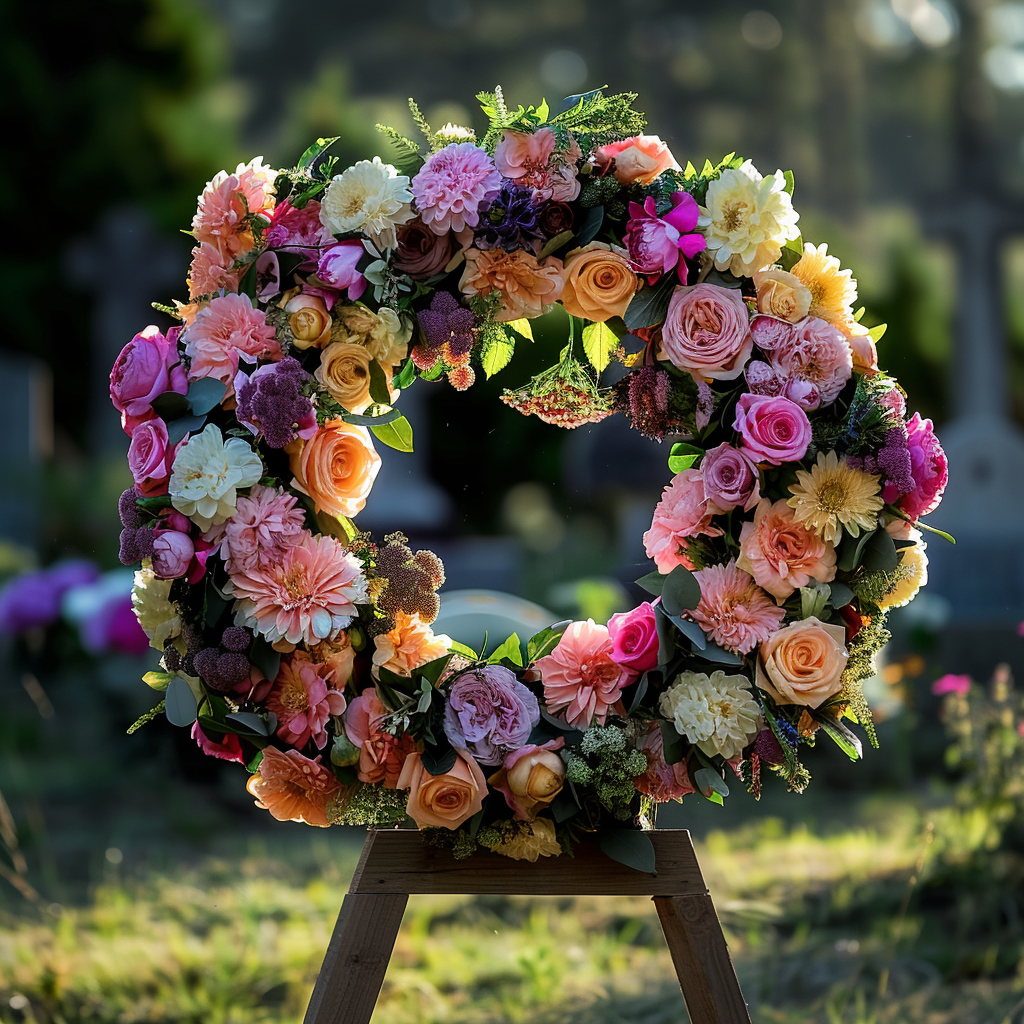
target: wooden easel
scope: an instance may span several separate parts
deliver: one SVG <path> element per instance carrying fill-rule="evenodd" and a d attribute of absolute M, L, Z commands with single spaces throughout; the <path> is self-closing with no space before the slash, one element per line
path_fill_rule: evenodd
<path fill-rule="evenodd" d="M 650 833 L 656 850 L 657 876 L 641 873 L 610 860 L 595 844 L 580 844 L 573 857 L 543 858 L 532 864 L 482 852 L 458 861 L 450 852 L 427 845 L 417 831 L 370 831 L 343 904 L 304 1019 L 304 1024 L 369 1024 L 410 894 L 609 895 L 652 895 L 669 947 L 692 1024 L 750 1024 L 750 1019 L 712 900 L 705 885 L 687 830 L 663 830 Z"/>

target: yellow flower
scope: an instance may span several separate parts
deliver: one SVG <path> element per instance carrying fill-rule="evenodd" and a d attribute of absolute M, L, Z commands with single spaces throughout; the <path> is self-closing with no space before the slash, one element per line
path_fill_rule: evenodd
<path fill-rule="evenodd" d="M 919 530 L 910 529 L 908 538 L 915 543 L 899 549 L 899 570 L 900 576 L 892 591 L 880 600 L 879 607 L 884 610 L 903 607 L 913 600 L 920 588 L 926 584 L 928 579 L 928 559 L 926 553 L 926 545 Z"/>
<path fill-rule="evenodd" d="M 541 856 L 558 856 L 561 852 L 561 846 L 557 839 L 554 823 L 546 819 L 539 818 L 528 824 L 523 823 L 518 833 L 513 837 L 491 847 L 492 852 L 517 860 L 526 860 L 534 863 Z"/>
<path fill-rule="evenodd" d="M 844 529 L 850 536 L 857 537 L 862 529 L 869 532 L 877 528 L 877 514 L 885 504 L 879 494 L 880 484 L 879 477 L 850 467 L 833 452 L 819 453 L 816 464 L 809 471 L 797 470 L 798 483 L 790 485 L 791 496 L 786 503 L 794 509 L 795 519 L 827 541 L 837 545 Z"/>
<path fill-rule="evenodd" d="M 857 299 L 857 285 L 849 270 L 840 270 L 840 261 L 827 253 L 827 245 L 823 243 L 816 247 L 810 244 L 805 244 L 803 257 L 792 267 L 791 273 L 802 281 L 812 295 L 808 315 L 825 320 L 849 336 L 856 326 L 853 316 L 853 304 Z"/>

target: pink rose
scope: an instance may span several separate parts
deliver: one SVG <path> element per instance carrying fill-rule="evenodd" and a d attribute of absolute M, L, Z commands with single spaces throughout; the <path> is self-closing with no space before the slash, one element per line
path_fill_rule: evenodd
<path fill-rule="evenodd" d="M 777 466 L 803 459 L 812 438 L 811 424 L 804 410 L 789 398 L 748 394 L 741 395 L 736 407 L 734 427 L 741 435 L 744 449 L 756 460 Z"/>
<path fill-rule="evenodd" d="M 659 358 L 666 359 L 679 369 L 687 370 L 698 378 L 732 380 L 740 375 L 752 352 L 753 340 L 750 333 L 747 309 L 739 289 L 731 289 L 705 283 L 692 286 L 679 286 L 673 291 L 663 328 Z"/>
<path fill-rule="evenodd" d="M 914 519 L 929 513 L 938 506 L 948 480 L 948 464 L 946 455 L 934 432 L 931 419 L 922 419 L 916 412 L 907 423 L 908 445 L 911 458 L 911 471 L 915 485 L 913 490 L 899 500 L 899 507 Z"/>
<path fill-rule="evenodd" d="M 453 257 L 452 235 L 438 235 L 425 225 L 420 218 L 415 218 L 398 227 L 397 232 L 397 246 L 392 259 L 392 265 L 394 269 L 416 280 L 424 280 L 441 272 Z"/>
<path fill-rule="evenodd" d="M 566 770 L 564 762 L 556 752 L 564 746 L 564 737 L 559 737 L 542 745 L 527 744 L 508 754 L 503 760 L 501 769 L 488 779 L 488 783 L 505 797 L 506 802 L 517 820 L 531 821 L 540 810 L 550 805 L 563 787 Z"/>
<path fill-rule="evenodd" d="M 362 274 L 356 268 L 365 251 L 361 243 L 356 240 L 346 240 L 333 245 L 320 256 L 316 275 L 324 282 L 337 289 L 347 289 L 348 298 L 352 301 L 358 300 L 365 290 L 367 282 Z"/>
<path fill-rule="evenodd" d="M 157 531 L 153 544 L 152 565 L 154 574 L 160 579 L 174 579 L 183 576 L 187 573 L 195 553 L 195 545 L 188 535 L 174 530 Z"/>
<path fill-rule="evenodd" d="M 177 329 L 172 330 L 166 338 L 155 326 L 149 326 L 126 345 L 116 359 L 110 375 L 110 395 L 112 403 L 122 416 L 122 425 L 126 433 L 131 435 L 136 424 L 153 416 L 152 401 L 165 392 L 171 391 L 185 395 L 189 385 L 177 349 Z"/>
<path fill-rule="evenodd" d="M 669 169 L 680 170 L 679 166 L 668 147 L 658 136 L 641 135 L 602 146 L 595 153 L 595 163 L 600 168 L 606 168 L 614 161 L 614 176 L 623 185 L 635 183 L 648 184 L 655 180 L 662 172 Z"/>
<path fill-rule="evenodd" d="M 679 565 L 694 568 L 685 554 L 685 538 L 696 535 L 721 536 L 722 529 L 711 524 L 712 513 L 709 509 L 701 470 L 687 469 L 676 475 L 664 489 L 661 498 L 654 512 L 651 529 L 644 534 L 643 539 L 647 555 L 655 561 L 659 572 L 666 574 Z"/>
<path fill-rule="evenodd" d="M 724 442 L 706 453 L 700 464 L 700 471 L 703 477 L 704 492 L 708 502 L 707 508 L 715 513 L 726 513 L 739 506 L 748 512 L 760 499 L 760 476 L 756 465 L 743 451 Z"/>
<path fill-rule="evenodd" d="M 612 659 L 637 676 L 658 664 L 659 645 L 654 608 L 649 602 L 644 602 L 629 612 L 612 615 L 608 623 L 608 630 L 612 643 Z"/>
<path fill-rule="evenodd" d="M 170 445 L 167 428 L 162 418 L 153 418 L 137 424 L 132 434 L 128 452 L 128 462 L 135 485 L 142 495 L 148 497 L 166 494 L 176 448 Z"/>
<path fill-rule="evenodd" d="M 658 216 L 654 197 L 647 196 L 643 205 L 633 202 L 629 203 L 629 219 L 624 238 L 634 268 L 641 274 L 656 275 L 667 273 L 678 266 L 680 281 L 685 285 L 686 271 L 679 253 L 690 259 L 706 247 L 705 237 L 695 230 L 699 216 L 699 208 L 692 196 L 682 191 L 672 194 L 673 208 L 662 217 Z"/>
<path fill-rule="evenodd" d="M 671 766 L 667 763 L 664 756 L 663 737 L 659 726 L 654 723 L 640 743 L 638 747 L 647 757 L 648 767 L 645 773 L 634 780 L 635 788 L 641 793 L 660 803 L 672 800 L 680 801 L 684 796 L 696 792 L 688 776 L 685 759 Z"/>

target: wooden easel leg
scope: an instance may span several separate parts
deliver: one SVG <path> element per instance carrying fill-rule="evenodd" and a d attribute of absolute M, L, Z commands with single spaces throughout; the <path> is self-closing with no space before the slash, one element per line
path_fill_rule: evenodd
<path fill-rule="evenodd" d="M 692 1024 L 750 1024 L 750 1018 L 710 894 L 683 896 L 655 896 L 653 900 L 658 912 Z"/>
<path fill-rule="evenodd" d="M 349 894 L 345 896 L 329 946 L 304 1018 L 304 1024 L 368 1024 L 381 988 L 408 900 L 408 894 Z"/>

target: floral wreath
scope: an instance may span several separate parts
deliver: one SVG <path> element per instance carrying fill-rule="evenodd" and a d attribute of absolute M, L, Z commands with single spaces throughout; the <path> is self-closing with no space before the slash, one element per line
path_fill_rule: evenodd
<path fill-rule="evenodd" d="M 165 334 L 150 326 L 126 345 L 111 372 L 111 397 L 123 420 L 134 484 L 120 499 L 122 562 L 139 563 L 132 603 L 162 663 L 144 679 L 166 697 L 132 729 L 163 711 L 211 756 L 244 764 L 256 802 L 280 820 L 393 826 L 410 819 L 460 856 L 480 847 L 529 861 L 563 851 L 594 831 L 610 856 L 651 871 L 654 851 L 642 830 L 657 804 L 695 793 L 721 804 L 730 772 L 758 796 L 766 766 L 799 793 L 810 779 L 802 755 L 823 734 L 855 760 L 863 751 L 854 724 L 877 746 L 861 684 L 886 638 L 886 611 L 909 602 L 927 577 L 920 518 L 939 504 L 948 468 L 930 421 L 907 415 L 904 392 L 877 365 L 875 344 L 885 328 L 863 328 L 849 269 L 800 237 L 791 172 L 763 175 L 739 156 L 681 167 L 624 94 L 584 93 L 561 106 L 507 107 L 500 90 L 478 96 L 489 123 L 484 136 L 451 124 L 433 132 L 411 102 L 426 148 L 384 127 L 399 155 L 338 168 L 327 138 L 308 148 L 295 167 L 275 172 L 256 159 L 208 182 L 194 218 L 188 304 L 158 307 L 180 321 Z M 568 315 L 569 339 L 550 368 L 501 396 L 512 408 L 567 428 L 619 413 L 648 438 L 671 441 L 668 482 L 643 541 L 656 569 L 637 581 L 653 598 L 607 622 L 560 622 L 523 642 L 514 634 L 487 656 L 432 630 L 445 573 L 439 558 L 395 533 L 376 543 L 355 525 L 381 463 L 374 444 L 412 450 L 412 430 L 395 403 L 414 382 L 445 379 L 459 391 L 504 369 L 536 319 L 559 303 Z M 610 362 L 625 366 L 614 385 L 599 383 Z"/>

